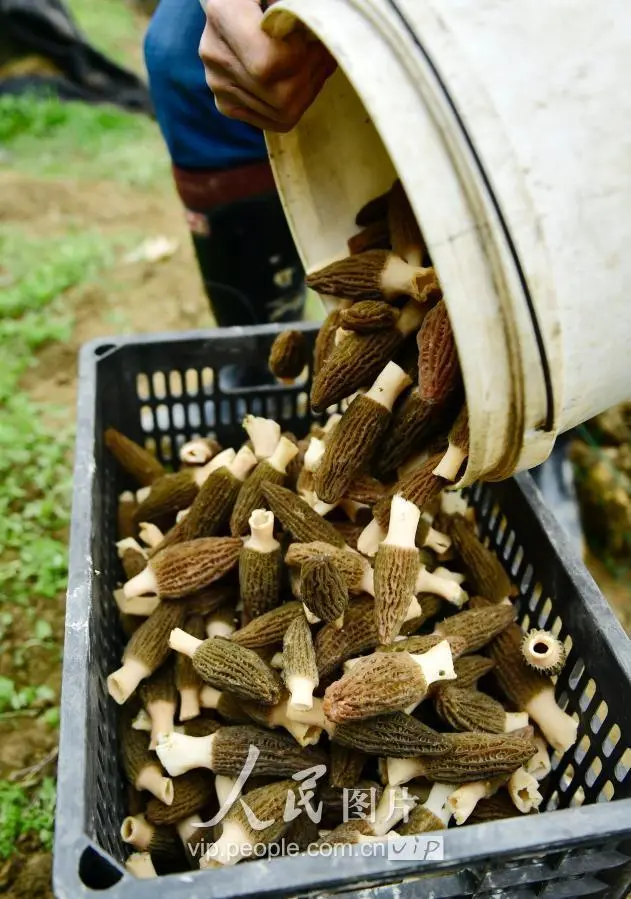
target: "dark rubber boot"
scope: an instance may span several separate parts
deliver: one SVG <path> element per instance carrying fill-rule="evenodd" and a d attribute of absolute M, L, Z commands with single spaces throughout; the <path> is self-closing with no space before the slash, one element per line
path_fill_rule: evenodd
<path fill-rule="evenodd" d="M 175 170 L 176 183 L 187 212 L 187 217 L 198 261 L 213 313 L 220 327 L 296 321 L 302 319 L 305 293 L 303 271 L 267 162 L 221 172 L 194 172 Z"/>
<path fill-rule="evenodd" d="M 219 326 L 289 322 L 301 319 L 304 305 L 304 274 L 277 193 L 238 201 L 205 213 L 192 213 L 197 217 L 204 217 L 205 233 L 191 229 L 195 251 L 214 315 Z"/>

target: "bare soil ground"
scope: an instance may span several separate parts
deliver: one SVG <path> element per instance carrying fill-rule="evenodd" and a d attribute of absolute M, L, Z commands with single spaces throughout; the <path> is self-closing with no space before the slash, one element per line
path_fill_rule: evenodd
<path fill-rule="evenodd" d="M 168 185 L 159 194 L 124 185 L 68 181 L 35 180 L 28 175 L 9 172 L 0 177 L 2 200 L 0 220 L 28 228 L 33 235 L 49 235 L 79 224 L 114 235 L 127 231 L 150 237 L 161 236 L 177 241 L 178 247 L 170 258 L 157 262 L 120 262 L 115 271 L 115 288 L 93 284 L 75 289 L 69 298 L 76 319 L 71 341 L 63 344 L 54 343 L 44 349 L 22 384 L 35 400 L 71 406 L 74 402 L 77 351 L 84 342 L 122 330 L 112 324 L 124 323 L 124 330 L 134 333 L 179 330 L 212 325 L 212 318 L 199 276 L 178 198 Z"/>

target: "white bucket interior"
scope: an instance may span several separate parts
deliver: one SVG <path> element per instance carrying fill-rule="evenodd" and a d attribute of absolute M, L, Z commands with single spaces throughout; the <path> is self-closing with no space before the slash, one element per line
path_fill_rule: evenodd
<path fill-rule="evenodd" d="M 354 218 L 364 203 L 388 189 L 398 175 L 402 181 L 419 222 L 442 283 L 459 352 L 470 416 L 470 452 L 463 484 L 485 476 L 502 477 L 516 469 L 523 447 L 524 411 L 518 349 L 508 350 L 515 337 L 510 318 L 502 307 L 511 299 L 496 289 L 504 277 L 503 266 L 488 238 L 489 230 L 484 209 L 474 210 L 434 119 L 395 52 L 384 45 L 381 33 L 355 7 L 334 0 L 309 7 L 308 23 L 334 53 L 340 67 L 296 128 L 283 135 L 267 135 L 270 157 L 289 222 L 307 272 L 347 255 L 347 239 L 358 231 Z M 380 78 L 375 75 L 369 43 L 379 55 L 382 79 L 400 84 L 395 99 L 388 95 Z M 347 54 L 348 34 L 364 51 Z M 289 0 L 282 7 L 294 7 L 306 17 L 307 7 Z M 538 456 L 545 459 L 547 447 Z M 481 366 L 480 359 L 493 361 Z"/>
<path fill-rule="evenodd" d="M 628 346 L 631 341 L 631 308 L 626 298 L 631 277 L 631 153 L 622 152 L 631 130 L 631 94 L 624 88 L 626 73 L 631 77 L 631 55 L 625 47 L 625 22 L 631 26 L 631 7 L 607 0 L 603 6 L 580 3 L 581 17 L 570 17 L 568 29 L 557 5 L 524 0 L 480 3 L 457 0 L 282 0 L 267 13 L 267 27 L 282 36 L 298 18 L 330 49 L 340 68 L 295 130 L 288 134 L 268 136 L 272 162 L 288 217 L 307 271 L 345 255 L 358 209 L 400 177 L 425 237 L 443 289 L 459 353 L 469 408 L 471 440 L 465 481 L 498 478 L 545 460 L 558 433 L 631 394 Z M 596 35 L 601 54 L 594 54 L 591 45 Z"/>

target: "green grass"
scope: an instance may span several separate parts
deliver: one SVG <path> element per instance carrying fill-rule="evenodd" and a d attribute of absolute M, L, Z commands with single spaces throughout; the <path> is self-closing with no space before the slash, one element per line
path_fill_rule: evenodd
<path fill-rule="evenodd" d="M 142 187 L 168 185 L 169 161 L 156 123 L 145 116 L 126 112 L 112 106 L 92 106 L 76 102 L 64 103 L 53 97 L 37 98 L 30 96 L 0 96 L 0 141 L 14 170 L 44 177 L 71 177 L 75 179 L 106 180 Z"/>
<path fill-rule="evenodd" d="M 5 780 L 0 780 L 0 858 L 6 859 L 14 852 L 18 841 L 27 836 L 36 837 L 44 848 L 50 849 L 52 845 L 56 788 L 53 778 L 45 777 L 36 787 L 31 789 Z"/>
<path fill-rule="evenodd" d="M 52 600 L 64 590 L 67 572 L 65 540 L 70 511 L 70 453 L 73 435 L 67 411 L 40 407 L 18 388 L 20 378 L 32 363 L 34 353 L 48 342 L 68 338 L 72 325 L 72 313 L 69 307 L 68 290 L 97 277 L 114 259 L 111 242 L 96 232 L 79 232 L 54 239 L 29 239 L 22 231 L 0 231 L 0 257 L 7 261 L 2 275 L 6 286 L 0 297 L 0 357 L 9 363 L 0 367 L 0 403 L 4 408 L 0 424 L 0 544 L 3 548 L 0 569 L 0 593 L 9 599 L 11 606 L 29 606 L 38 598 Z M 50 421 L 58 416 L 54 429 Z"/>
<path fill-rule="evenodd" d="M 0 675 L 0 716 L 7 715 L 27 709 L 34 711 L 51 703 L 56 697 L 55 693 L 48 685 L 30 686 L 19 688 L 12 679 Z"/>
<path fill-rule="evenodd" d="M 3 261 L 0 306 L 0 404 L 3 410 L 0 420 L 0 649 L 6 662 L 9 651 L 15 677 L 0 676 L 0 721 L 36 716 L 53 731 L 59 727 L 58 695 L 48 684 L 20 683 L 22 669 L 28 678 L 27 653 L 35 647 L 49 653 L 51 668 L 58 663 L 60 648 L 54 640 L 51 625 L 36 612 L 48 603 L 59 604 L 67 583 L 67 529 L 70 517 L 72 426 L 69 412 L 36 405 L 20 387 L 20 380 L 33 361 L 35 352 L 51 341 L 68 339 L 73 322 L 69 291 L 101 276 L 115 258 L 113 243 L 96 232 L 82 231 L 47 240 L 29 238 L 25 232 L 4 228 L 0 230 L 0 257 Z M 0 779 L 0 858 L 8 858 L 24 838 L 48 850 L 52 844 L 55 791 L 54 779 L 37 774 L 26 786 Z M 16 624 L 31 636 L 11 645 L 10 634 Z"/>
<path fill-rule="evenodd" d="M 12 169 L 42 177 L 69 177 L 94 181 L 105 180 L 143 187 L 170 189 L 169 159 L 156 122 L 144 115 L 127 112 L 114 106 L 96 106 L 75 102 L 63 102 L 54 97 L 44 98 L 25 95 L 0 97 L 0 145 L 7 155 Z M 97 49 L 129 68 L 136 68 L 143 78 L 140 20 L 123 0 L 71 0 L 69 6 L 80 27 Z"/>
<path fill-rule="evenodd" d="M 110 231 L 110 237 L 89 226 L 79 210 L 71 228 L 36 238 L 28 225 L 0 224 L 0 511 L 0 648 L 4 676 L 0 676 L 0 722 L 18 727 L 32 717 L 54 733 L 59 723 L 59 698 L 54 687 L 61 648 L 54 638 L 67 579 L 67 530 L 70 518 L 71 474 L 74 411 L 36 404 L 21 386 L 38 354 L 52 344 L 69 340 L 74 324 L 73 303 L 78 291 L 91 284 L 107 285 L 109 291 L 118 289 L 113 273 L 120 249 L 142 237 Z M 110 185 L 113 203 L 121 186 L 148 188 L 153 192 L 171 189 L 168 157 L 156 123 L 145 116 L 128 113 L 114 107 L 63 103 L 55 98 L 0 97 L 0 142 L 3 170 L 38 179 L 62 179 L 67 184 L 104 182 Z M 56 785 L 42 764 L 21 772 L 13 780 L 0 780 L 0 860 L 22 849 L 51 848 Z M 125 0 L 69 0 L 69 8 L 93 45 L 124 65 L 142 73 L 142 24 Z M 40 674 L 42 662 L 53 673 L 52 688 Z M 30 667 L 30 650 L 35 650 L 36 667 Z"/>
<path fill-rule="evenodd" d="M 75 21 L 94 47 L 100 50 L 117 62 L 129 68 L 141 69 L 141 65 L 133 65 L 142 58 L 139 49 L 139 35 L 138 20 L 127 3 L 119 0 L 67 0 L 66 4 Z"/>

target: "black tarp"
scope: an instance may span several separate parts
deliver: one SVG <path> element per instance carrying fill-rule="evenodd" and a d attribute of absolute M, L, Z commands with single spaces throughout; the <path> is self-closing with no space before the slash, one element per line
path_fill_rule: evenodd
<path fill-rule="evenodd" d="M 61 0 L 0 0 L 0 95 L 28 92 L 54 94 L 63 99 L 76 99 L 95 103 L 110 102 L 129 110 L 151 114 L 152 110 L 148 89 L 139 77 L 116 64 L 91 46 L 76 24 Z M 20 66 L 19 61 L 33 57 L 43 62 L 38 71 L 38 66 Z"/>

